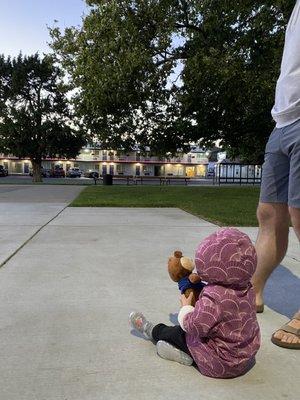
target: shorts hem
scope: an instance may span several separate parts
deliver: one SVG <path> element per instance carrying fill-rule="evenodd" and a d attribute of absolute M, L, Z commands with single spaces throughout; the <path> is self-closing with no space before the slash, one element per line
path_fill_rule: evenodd
<path fill-rule="evenodd" d="M 294 202 L 288 202 L 288 206 L 293 208 L 300 209 L 300 200 L 298 203 Z"/>
<path fill-rule="evenodd" d="M 274 199 L 260 198 L 259 201 L 261 203 L 271 203 L 280 204 L 284 204 L 288 205 L 288 200 L 284 201 L 282 200 Z"/>

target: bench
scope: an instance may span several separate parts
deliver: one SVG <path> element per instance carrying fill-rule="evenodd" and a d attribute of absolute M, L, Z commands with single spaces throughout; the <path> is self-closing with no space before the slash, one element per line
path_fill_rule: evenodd
<path fill-rule="evenodd" d="M 141 185 L 145 182 L 153 181 L 158 182 L 162 185 L 171 185 L 172 182 L 184 182 L 186 186 L 187 185 L 191 178 L 189 177 L 166 176 L 165 176 L 137 176 L 133 177 L 133 182 L 137 185 L 139 182 Z"/>
<path fill-rule="evenodd" d="M 114 175 L 113 177 L 113 181 L 122 181 L 126 182 L 127 185 L 130 185 L 130 183 L 137 185 L 139 184 L 143 185 L 143 183 L 148 182 L 159 182 L 160 185 L 171 185 L 172 182 L 184 182 L 186 186 L 191 179 L 190 177 L 165 176 L 132 176 Z M 98 180 L 99 181 L 103 180 L 103 179 L 102 175 L 98 178 L 93 178 L 96 186 Z"/>
<path fill-rule="evenodd" d="M 187 184 L 188 186 L 188 182 L 192 179 L 190 177 L 186 177 L 172 176 L 169 176 L 165 177 L 166 181 L 166 185 L 167 184 L 171 185 L 171 182 L 181 182 L 179 183 L 184 182 L 186 186 Z"/>

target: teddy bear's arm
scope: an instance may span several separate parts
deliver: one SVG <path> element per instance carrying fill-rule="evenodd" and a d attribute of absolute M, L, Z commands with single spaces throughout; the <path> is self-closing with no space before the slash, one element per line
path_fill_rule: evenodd
<path fill-rule="evenodd" d="M 188 276 L 190 277 L 188 277 L 191 283 L 196 284 L 200 282 L 201 282 L 201 277 L 197 274 L 193 273 Z"/>

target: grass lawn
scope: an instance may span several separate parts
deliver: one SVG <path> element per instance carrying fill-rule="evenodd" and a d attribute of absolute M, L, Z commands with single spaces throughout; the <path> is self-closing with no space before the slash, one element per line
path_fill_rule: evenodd
<path fill-rule="evenodd" d="M 133 186 L 92 186 L 86 188 L 71 204 L 72 207 L 176 207 L 221 226 L 257 226 L 256 211 L 259 195 L 259 187 L 181 187 Z"/>

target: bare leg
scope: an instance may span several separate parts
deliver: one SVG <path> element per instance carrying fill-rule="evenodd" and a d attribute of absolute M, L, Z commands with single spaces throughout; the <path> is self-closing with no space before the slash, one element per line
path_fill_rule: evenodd
<path fill-rule="evenodd" d="M 257 211 L 257 215 L 259 223 L 259 232 L 256 244 L 256 248 L 258 259 L 258 263 L 256 271 L 252 279 L 252 283 L 256 293 L 256 305 L 263 305 L 263 291 L 266 283 L 273 270 L 280 264 L 286 253 L 288 245 L 288 239 L 290 219 L 287 205 L 282 203 L 260 203 Z"/>
<path fill-rule="evenodd" d="M 293 343 L 300 343 L 300 338 L 293 334 L 285 332 L 281 330 L 279 330 L 273 335 L 278 339 L 282 341 L 280 342 Z M 291 217 L 292 223 L 296 234 L 300 242 L 300 209 L 292 208 L 289 209 L 289 210 Z M 300 329 L 300 308 L 299 311 L 295 314 L 293 319 L 288 323 L 288 325 L 296 329 Z"/>

